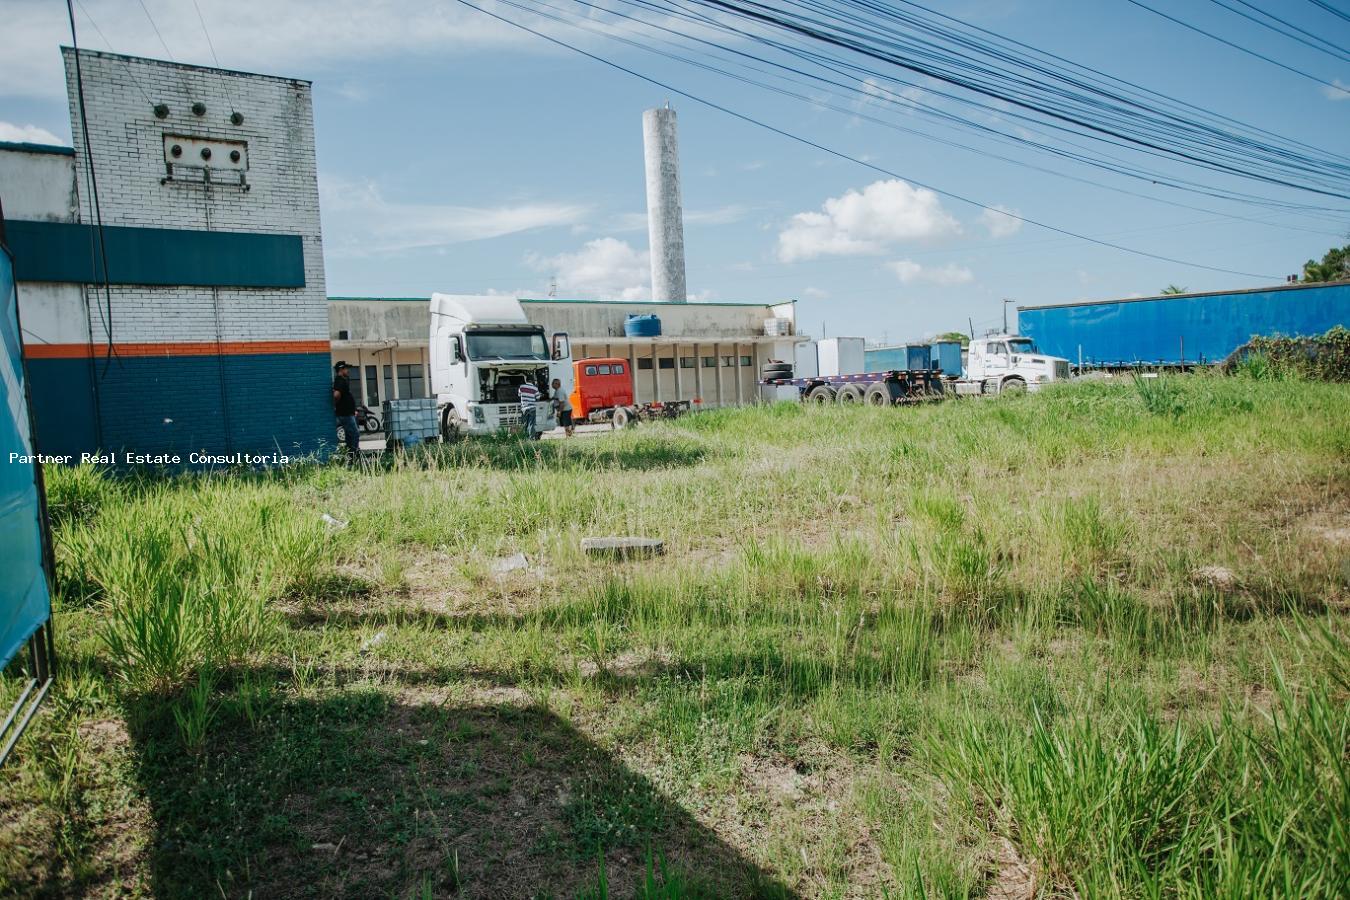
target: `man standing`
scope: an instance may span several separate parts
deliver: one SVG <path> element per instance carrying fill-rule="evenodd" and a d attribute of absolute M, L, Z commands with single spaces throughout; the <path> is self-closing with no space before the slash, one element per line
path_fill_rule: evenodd
<path fill-rule="evenodd" d="M 539 436 L 536 422 L 537 410 L 536 405 L 540 398 L 540 389 L 528 379 L 524 379 L 518 389 L 518 395 L 521 412 L 521 420 L 526 434 L 531 441 Z"/>
<path fill-rule="evenodd" d="M 558 423 L 564 430 L 565 436 L 570 437 L 574 432 L 573 411 L 570 399 L 563 390 L 560 379 L 555 378 L 552 382 L 553 406 Z"/>
<path fill-rule="evenodd" d="M 342 431 L 349 459 L 359 458 L 359 434 L 356 418 L 356 404 L 351 391 L 348 377 L 349 369 L 346 361 L 340 361 L 334 366 L 335 374 L 332 390 L 336 417 Z"/>

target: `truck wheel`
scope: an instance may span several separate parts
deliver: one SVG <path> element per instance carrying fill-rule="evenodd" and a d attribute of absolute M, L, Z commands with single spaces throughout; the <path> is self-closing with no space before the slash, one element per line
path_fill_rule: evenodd
<path fill-rule="evenodd" d="M 840 389 L 836 397 L 836 402 L 840 405 L 844 405 L 848 406 L 860 404 L 864 401 L 864 393 L 861 387 L 855 384 L 847 384 Z"/>
<path fill-rule="evenodd" d="M 788 379 L 792 378 L 793 368 L 791 364 L 783 363 L 771 363 L 763 365 L 761 371 L 763 380 L 775 380 Z"/>
<path fill-rule="evenodd" d="M 899 399 L 900 394 L 899 387 L 889 382 L 878 382 L 870 385 L 864 396 L 864 401 L 867 405 L 878 406 L 891 406 Z"/>
<path fill-rule="evenodd" d="M 1027 385 L 1024 379 L 1014 376 L 1003 381 L 998 392 L 1001 394 L 1017 395 L 1026 393 Z"/>
<path fill-rule="evenodd" d="M 620 429 L 628 427 L 632 422 L 633 417 L 629 409 L 624 407 L 616 409 L 611 420 L 613 427 Z"/>
<path fill-rule="evenodd" d="M 819 405 L 834 404 L 836 395 L 834 389 L 827 385 L 818 385 L 809 391 L 806 398 L 807 402 Z"/>
<path fill-rule="evenodd" d="M 457 441 L 464 436 L 463 424 L 453 406 L 448 405 L 442 409 L 441 426 L 441 438 L 444 443 L 451 443 Z"/>

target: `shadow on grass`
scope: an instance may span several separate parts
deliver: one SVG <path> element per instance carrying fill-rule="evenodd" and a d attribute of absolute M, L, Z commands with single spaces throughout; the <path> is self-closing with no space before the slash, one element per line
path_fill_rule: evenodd
<path fill-rule="evenodd" d="M 252 672 L 227 691 L 202 745 L 187 750 L 170 706 L 145 700 L 127 711 L 143 786 L 157 826 L 150 852 L 155 897 L 471 897 L 596 896 L 602 862 L 609 891 L 618 896 L 705 897 L 788 897 L 792 895 L 635 773 L 555 715 L 536 708 L 401 703 L 375 691 L 354 689 L 321 699 L 282 700 L 255 694 L 245 708 L 237 701 L 248 678 L 267 684 L 271 673 Z M 647 861 L 654 859 L 658 875 L 649 875 Z M 648 881 L 658 892 L 642 893 Z"/>
<path fill-rule="evenodd" d="M 397 468 L 477 467 L 511 471 L 542 469 L 570 472 L 613 471 L 639 471 L 692 466 L 704 461 L 710 452 L 700 442 L 682 437 L 643 435 L 618 439 L 606 436 L 538 441 L 529 441 L 513 436 L 490 436 L 444 444 L 432 444 L 372 459 L 367 465 L 375 473 Z"/>

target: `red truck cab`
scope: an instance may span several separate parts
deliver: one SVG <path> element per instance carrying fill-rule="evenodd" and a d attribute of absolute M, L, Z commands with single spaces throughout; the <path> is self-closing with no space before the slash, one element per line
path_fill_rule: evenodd
<path fill-rule="evenodd" d="M 570 398 L 575 421 L 587 421 L 597 412 L 632 406 L 634 401 L 633 377 L 627 360 L 620 358 L 586 358 L 574 361 L 574 387 Z"/>

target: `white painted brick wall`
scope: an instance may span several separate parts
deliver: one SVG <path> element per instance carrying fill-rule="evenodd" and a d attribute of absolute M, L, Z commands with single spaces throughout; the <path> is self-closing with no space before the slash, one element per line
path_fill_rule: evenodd
<path fill-rule="evenodd" d="M 112 286 L 112 337 L 119 342 L 291 340 L 327 340 L 328 326 L 316 168 L 311 88 L 309 82 L 81 51 L 80 58 L 91 146 L 104 225 L 299 234 L 303 242 L 305 287 L 296 289 L 217 289 L 215 298 L 210 288 Z M 250 189 L 161 181 L 164 176 L 163 135 L 167 133 L 248 142 Z M 64 50 L 82 220 L 92 222 L 72 50 Z M 106 339 L 102 319 L 95 313 L 92 330 L 97 341 Z M 163 120 L 154 117 L 153 106 L 166 103 L 171 113 Z M 103 289 L 89 287 L 91 303 L 104 304 Z M 190 109 L 196 101 L 206 104 L 205 116 L 195 116 Z M 240 127 L 228 121 L 233 110 L 244 114 Z"/>

